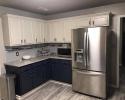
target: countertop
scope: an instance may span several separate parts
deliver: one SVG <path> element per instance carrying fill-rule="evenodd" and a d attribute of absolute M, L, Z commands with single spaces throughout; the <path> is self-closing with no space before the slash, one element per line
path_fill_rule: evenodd
<path fill-rule="evenodd" d="M 5 63 L 5 65 L 13 66 L 18 67 L 26 66 L 27 65 L 37 62 L 45 60 L 52 58 L 53 59 L 59 59 L 72 60 L 72 58 L 66 57 L 52 56 L 38 56 L 40 57 L 35 57 L 28 60 L 19 60 Z"/>

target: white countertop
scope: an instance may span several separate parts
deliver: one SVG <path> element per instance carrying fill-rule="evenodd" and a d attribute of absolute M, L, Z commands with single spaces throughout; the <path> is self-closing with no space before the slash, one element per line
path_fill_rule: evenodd
<path fill-rule="evenodd" d="M 11 66 L 20 67 L 30 64 L 41 61 L 46 60 L 51 58 L 55 59 L 59 59 L 72 60 L 72 58 L 65 57 L 53 56 L 40 56 L 38 57 L 32 58 L 28 60 L 19 60 L 5 63 L 5 65 L 7 65 Z"/>

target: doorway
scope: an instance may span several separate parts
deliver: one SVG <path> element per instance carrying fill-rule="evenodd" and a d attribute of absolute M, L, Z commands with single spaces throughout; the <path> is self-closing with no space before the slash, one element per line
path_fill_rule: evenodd
<path fill-rule="evenodd" d="M 120 49 L 120 60 L 119 73 L 119 81 L 120 89 L 124 90 L 125 92 L 125 17 L 122 17 L 120 23 L 121 23 L 120 27 L 121 25 L 120 29 L 121 33 L 120 36 L 121 34 L 120 43 L 121 41 L 120 46 L 121 44 Z"/>

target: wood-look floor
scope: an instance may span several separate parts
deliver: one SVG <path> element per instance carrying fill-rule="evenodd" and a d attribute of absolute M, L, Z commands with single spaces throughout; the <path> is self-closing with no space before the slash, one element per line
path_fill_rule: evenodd
<path fill-rule="evenodd" d="M 70 85 L 62 84 L 61 84 L 54 82 L 51 81 L 49 82 L 36 92 L 33 94 L 32 94 L 24 99 L 22 100 L 102 100 L 100 99 L 89 96 L 77 93 L 72 91 L 72 87 Z M 120 91 L 116 91 L 118 92 L 115 92 L 113 96 L 112 96 L 107 100 L 125 100 L 125 92 Z"/>

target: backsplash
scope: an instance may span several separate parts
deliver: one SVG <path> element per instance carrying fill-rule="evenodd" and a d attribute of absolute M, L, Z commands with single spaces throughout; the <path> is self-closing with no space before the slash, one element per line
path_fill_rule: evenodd
<path fill-rule="evenodd" d="M 33 57 L 37 56 L 37 51 L 42 48 L 36 48 L 38 49 L 33 48 L 35 49 L 27 49 L 23 50 L 11 51 L 6 51 L 6 62 L 9 62 L 22 59 L 23 56 L 26 55 L 31 55 L 29 56 Z M 16 55 L 17 52 L 19 52 L 19 56 Z"/>
<path fill-rule="evenodd" d="M 60 47 L 65 47 L 63 48 L 71 46 L 68 44 L 46 44 L 48 45 L 43 45 L 35 46 L 37 45 L 33 46 L 26 46 L 22 48 L 23 47 L 17 48 L 7 48 L 6 51 L 6 62 L 9 62 L 18 60 L 23 59 L 21 58 L 25 55 L 30 55 L 31 57 L 42 56 L 51 55 L 49 54 L 53 55 L 57 55 L 57 48 Z M 19 56 L 18 54 L 19 52 Z"/>

